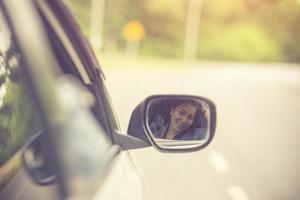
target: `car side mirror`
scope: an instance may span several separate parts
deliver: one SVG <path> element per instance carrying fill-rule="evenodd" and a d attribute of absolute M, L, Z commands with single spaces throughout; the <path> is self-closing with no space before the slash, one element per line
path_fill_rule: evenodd
<path fill-rule="evenodd" d="M 128 129 L 128 134 L 139 138 L 151 144 L 161 151 L 170 152 L 179 152 L 194 151 L 205 148 L 212 140 L 214 136 L 216 127 L 216 107 L 212 101 L 204 97 L 184 95 L 156 95 L 148 97 L 148 98 L 136 107 L 132 114 Z"/>
<path fill-rule="evenodd" d="M 48 185 L 54 183 L 56 180 L 56 175 L 54 171 L 55 170 L 52 170 L 50 165 L 48 165 L 45 156 L 42 152 L 43 152 L 43 148 L 45 148 L 45 134 L 42 132 L 31 137 L 31 138 L 23 150 L 22 154 L 22 158 L 26 172 L 28 173 L 31 178 L 36 184 L 43 185 Z"/>

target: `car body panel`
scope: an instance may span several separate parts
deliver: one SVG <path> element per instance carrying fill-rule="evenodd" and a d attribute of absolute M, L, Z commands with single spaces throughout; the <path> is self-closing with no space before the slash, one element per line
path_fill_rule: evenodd
<path fill-rule="evenodd" d="M 107 107 L 111 105 L 108 94 L 103 83 L 103 74 L 88 46 L 80 35 L 80 31 L 75 22 L 71 23 L 72 18 L 61 1 L 51 1 L 51 6 L 63 9 L 60 11 L 59 9 L 55 10 L 70 21 L 66 23 L 69 27 L 65 29 L 68 37 L 76 49 L 78 56 L 83 63 L 84 69 L 80 68 L 81 77 L 77 77 L 84 82 L 92 93 L 96 100 L 96 104 L 102 101 L 103 105 L 94 109 L 106 108 L 99 112 L 109 125 L 110 130 L 105 129 L 107 136 L 111 135 L 112 132 L 120 129 L 111 108 Z M 143 199 L 143 186 L 139 175 L 136 170 L 128 152 L 124 151 L 116 154 L 111 158 L 107 173 L 101 173 L 102 180 L 95 180 L 95 182 L 103 182 L 103 188 L 99 187 L 96 193 L 104 198 L 124 199 L 126 197 L 133 199 Z M 48 197 L 51 199 L 58 199 L 67 197 L 69 194 L 64 191 L 60 197 L 60 194 L 66 185 L 72 184 L 62 180 L 65 176 L 61 174 L 58 185 L 50 185 L 44 186 L 36 185 L 25 172 L 21 164 L 18 171 L 6 186 L 1 192 L 1 199 L 12 199 L 42 199 L 39 195 Z M 6 12 L 13 24 L 14 29 L 16 26 L 14 20 L 21 20 L 20 16 L 24 13 L 22 21 L 32 22 L 27 17 L 38 16 L 37 12 L 33 10 L 30 11 L 36 12 L 35 15 L 26 15 L 27 9 L 22 10 L 16 1 L 11 1 L 5 5 L 10 5 Z M 29 39 L 25 38 L 26 34 L 22 34 L 23 29 L 17 28 L 18 34 L 13 33 L 19 43 Z M 17 46 L 27 51 L 25 56 L 27 60 L 38 56 L 28 53 L 29 48 L 24 49 L 22 45 Z M 60 156 L 60 160 L 69 155 L 61 154 L 62 148 L 58 148 L 56 156 Z M 17 16 L 11 17 L 15 11 L 22 12 Z M 91 156 L 98 157 L 94 152 L 90 152 Z M 29 6 L 30 2 L 23 2 L 22 4 Z M 91 141 L 85 145 L 91 147 Z M 91 79 L 91 82 L 86 76 L 87 73 Z M 49 39 L 46 34 L 42 37 Z M 41 34 L 46 31 L 43 30 L 38 33 Z M 58 142 L 60 136 L 58 135 L 56 139 Z M 100 130 L 99 134 L 103 134 L 104 132 Z M 36 30 L 39 27 L 33 26 Z M 74 55 L 70 58 L 77 58 Z M 36 54 L 39 49 L 35 49 Z M 29 65 L 34 63 L 29 61 Z M 64 165 L 69 165 L 66 161 Z M 49 62 L 48 65 L 42 67 L 49 67 Z M 99 155 L 100 160 L 103 156 Z M 45 44 L 43 48 L 48 47 Z M 110 140 L 112 137 L 106 137 Z M 30 75 L 35 76 L 37 73 Z M 52 50 L 48 49 L 49 53 Z M 35 77 L 37 79 L 40 77 Z"/>
<path fill-rule="evenodd" d="M 104 180 L 104 182 L 101 186 L 99 190 L 96 194 L 93 199 L 111 200 L 128 199 L 134 200 L 147 199 L 147 195 L 144 186 L 143 179 L 140 178 L 140 176 L 137 176 L 137 171 L 134 165 L 130 156 L 127 152 L 121 151 L 118 156 L 116 156 L 109 167 L 107 174 L 108 174 Z"/>
<path fill-rule="evenodd" d="M 20 115 L 29 114 L 12 127 L 24 126 L 19 135 L 24 136 L 10 154 L 4 154 L 9 159 L 0 159 L 0 199 L 98 199 L 109 200 L 127 199 L 138 200 L 147 198 L 145 182 L 142 176 L 138 171 L 131 156 L 127 150 L 152 146 L 147 141 L 140 138 L 122 133 L 118 120 L 114 112 L 110 97 L 105 84 L 105 76 L 94 54 L 75 20 L 62 0 L 30 0 L 26 1 L 12 0 L 0 0 L 0 20 L 5 19 L 11 32 L 10 39 L 15 43 L 11 47 L 12 51 L 17 50 L 12 63 L 18 66 L 17 75 L 24 79 L 24 89 L 20 88 L 21 94 L 24 90 L 30 98 L 28 103 L 24 95 L 11 95 L 20 104 L 24 104 L 22 108 L 27 108 L 27 112 L 21 109 L 15 109 Z M 0 88 L 7 82 L 11 81 L 10 77 L 1 77 L 1 71 L 5 71 L 6 75 L 12 76 L 14 73 L 12 68 L 4 70 L 1 62 L 7 57 L 7 52 L 0 51 Z M 36 125 L 30 121 L 26 123 L 35 113 L 39 114 L 37 118 L 41 129 L 31 131 L 24 128 Z M 55 177 L 53 184 L 38 181 L 40 171 L 43 178 Z M 44 139 L 42 144 L 37 142 L 36 134 L 43 134 Z M 141 123 L 143 112 L 138 120 L 133 120 L 145 130 L 145 126 Z M 10 117 L 0 122 L 6 121 L 13 122 L 13 115 L 4 115 Z M 1 128 L 6 132 L 2 135 L 16 135 L 16 131 L 11 133 Z M 4 110 L 1 104 L 2 97 L 0 97 L 0 111 Z M 29 157 L 23 156 L 28 152 Z M 6 64 L 11 62 L 5 60 Z M 56 172 L 51 174 L 45 172 Z M 31 172 L 29 166 L 33 168 Z M 38 172 L 36 176 L 33 172 Z"/>
<path fill-rule="evenodd" d="M 55 184 L 47 186 L 41 186 L 36 184 L 31 181 L 31 179 L 28 174 L 24 169 L 25 168 L 21 168 L 14 176 L 13 178 L 6 187 L 0 194 L 0 198 L 1 200 L 20 199 L 41 200 L 39 199 L 48 200 L 59 199 L 59 196 L 57 192 L 58 190 L 57 185 Z"/>

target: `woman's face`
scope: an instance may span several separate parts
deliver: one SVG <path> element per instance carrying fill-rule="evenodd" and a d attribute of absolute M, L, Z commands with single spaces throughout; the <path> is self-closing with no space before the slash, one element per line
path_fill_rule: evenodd
<path fill-rule="evenodd" d="M 196 107 L 193 105 L 188 103 L 185 103 L 177 105 L 177 107 L 172 108 L 170 112 L 171 117 L 170 124 L 170 128 L 176 132 L 177 133 L 181 133 L 181 132 L 186 130 L 190 127 L 193 122 L 194 118 L 196 114 Z"/>

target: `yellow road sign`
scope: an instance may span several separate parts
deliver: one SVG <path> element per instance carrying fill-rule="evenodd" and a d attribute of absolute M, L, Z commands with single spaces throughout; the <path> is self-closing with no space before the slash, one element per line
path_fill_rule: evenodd
<path fill-rule="evenodd" d="M 128 22 L 123 29 L 123 35 L 127 41 L 132 42 L 137 42 L 141 40 L 144 36 L 145 34 L 145 30 L 143 26 L 139 21 L 134 20 L 129 22 Z"/>

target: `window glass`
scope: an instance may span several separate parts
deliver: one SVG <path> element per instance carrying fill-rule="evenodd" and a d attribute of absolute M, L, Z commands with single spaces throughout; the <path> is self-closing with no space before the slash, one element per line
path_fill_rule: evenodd
<path fill-rule="evenodd" d="M 22 63 L 22 56 L 16 47 L 11 34 L 5 25 L 3 17 L 0 14 L 0 167 L 6 163 L 24 144 L 29 137 L 39 132 L 42 128 L 40 120 L 30 89 L 26 80 L 25 81 L 26 76 L 23 71 L 24 67 Z"/>
<path fill-rule="evenodd" d="M 83 79 L 79 72 L 78 68 L 80 65 L 76 64 L 73 57 L 77 57 L 81 59 L 81 63 L 85 71 L 88 68 L 87 63 L 85 60 L 86 58 L 80 53 L 81 51 L 72 50 L 74 46 L 78 48 L 81 45 L 77 43 L 76 44 L 77 40 L 69 41 L 73 44 L 68 46 L 68 39 L 63 37 L 63 35 L 68 36 L 69 40 L 71 37 L 69 33 L 71 32 L 66 24 L 64 26 L 65 20 L 59 20 L 63 17 L 61 15 L 51 16 L 54 12 L 46 12 L 47 9 L 53 9 L 52 7 L 42 6 L 40 12 L 42 18 L 50 40 L 51 40 L 52 49 L 60 65 L 62 72 L 66 74 L 70 74 L 80 79 L 95 97 L 95 104 L 91 106 L 91 110 L 97 119 L 101 126 L 105 129 L 107 133 L 111 132 L 111 129 L 115 129 L 119 130 L 115 117 L 112 113 L 110 108 L 110 104 L 106 98 L 108 94 L 102 82 L 97 82 L 95 81 L 91 84 L 85 84 Z M 74 51 L 77 55 L 72 54 Z M 110 123 L 112 127 L 110 127 L 108 123 Z"/>

